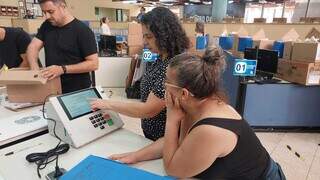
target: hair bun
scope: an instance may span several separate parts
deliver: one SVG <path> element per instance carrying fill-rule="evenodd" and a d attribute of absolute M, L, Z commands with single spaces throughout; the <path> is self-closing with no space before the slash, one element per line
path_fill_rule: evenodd
<path fill-rule="evenodd" d="M 222 59 L 223 59 L 223 52 L 219 47 L 213 46 L 208 46 L 206 50 L 203 56 L 202 55 L 202 60 L 207 63 L 211 64 L 215 64 L 216 63 Z"/>

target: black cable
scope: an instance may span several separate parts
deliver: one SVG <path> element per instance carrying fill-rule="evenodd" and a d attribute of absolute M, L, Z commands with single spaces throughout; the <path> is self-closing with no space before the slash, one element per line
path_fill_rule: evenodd
<path fill-rule="evenodd" d="M 58 159 L 59 155 L 62 154 L 66 153 L 70 148 L 69 144 L 61 144 L 62 141 L 60 137 L 58 136 L 57 135 L 55 130 L 56 128 L 56 120 L 49 118 L 45 116 L 45 104 L 47 100 L 53 94 L 49 94 L 51 95 L 46 96 L 42 106 L 42 114 L 44 119 L 51 121 L 54 123 L 53 131 L 54 135 L 59 141 L 55 148 L 51 149 L 46 152 L 38 153 L 33 153 L 26 156 L 26 160 L 31 163 L 33 163 L 34 162 L 37 166 L 37 173 L 39 178 L 41 178 L 40 170 L 46 168 L 47 164 L 48 164 L 56 160 L 56 174 L 60 175 L 59 176 L 63 173 L 59 172 Z"/>

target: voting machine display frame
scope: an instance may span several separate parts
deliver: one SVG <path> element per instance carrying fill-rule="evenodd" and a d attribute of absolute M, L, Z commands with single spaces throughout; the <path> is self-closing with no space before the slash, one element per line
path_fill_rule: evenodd
<path fill-rule="evenodd" d="M 56 121 L 56 126 L 53 121 L 48 120 L 48 127 L 50 135 L 54 135 L 54 124 L 55 126 L 55 133 L 65 142 L 76 148 L 80 147 L 93 141 L 120 128 L 124 125 L 118 113 L 111 111 L 104 111 L 100 110 L 92 111 L 89 102 L 88 98 L 108 98 L 105 94 L 103 89 L 99 87 L 93 87 L 66 94 L 55 97 L 51 97 L 46 105 L 48 118 L 52 119 Z"/>
<path fill-rule="evenodd" d="M 64 99 L 69 97 L 75 95 L 75 96 L 80 93 L 89 91 L 93 91 L 96 97 L 91 97 L 93 98 L 97 98 L 102 99 L 101 95 L 98 92 L 96 88 L 91 88 L 89 89 L 85 89 L 74 92 L 68 93 L 57 97 L 58 100 L 70 120 L 73 120 L 84 115 L 85 115 L 89 114 L 93 112 L 92 110 L 89 110 L 83 113 L 79 114 L 73 117 L 69 110 Z"/>

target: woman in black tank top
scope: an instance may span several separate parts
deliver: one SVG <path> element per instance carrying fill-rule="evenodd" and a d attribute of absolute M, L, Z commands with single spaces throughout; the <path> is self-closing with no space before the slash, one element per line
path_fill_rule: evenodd
<path fill-rule="evenodd" d="M 202 57 L 190 54 L 181 54 L 173 58 L 167 71 L 166 86 L 166 95 L 167 117 L 166 127 L 163 150 L 163 158 L 166 171 L 169 175 L 183 178 L 188 177 L 193 177 L 203 179 L 268 179 L 276 180 L 285 179 L 280 166 L 273 161 L 251 128 L 232 107 L 225 103 L 225 97 L 220 89 L 220 79 L 225 63 L 223 51 L 216 47 L 209 47 Z"/>
<path fill-rule="evenodd" d="M 225 103 L 225 97 L 220 89 L 220 78 L 225 65 L 224 55 L 220 48 L 214 47 L 208 47 L 203 57 L 186 53 L 176 56 L 171 60 L 167 70 L 165 83 L 166 94 L 167 119 L 166 123 L 165 136 L 147 147 L 129 154 L 125 158 L 131 162 L 136 162 L 158 158 L 162 157 L 167 174 L 173 176 L 180 178 L 186 178 L 193 177 L 203 179 L 254 179 L 281 180 L 285 178 L 281 170 L 280 166 L 271 159 L 268 153 L 250 127 L 232 107 Z M 117 157 L 111 157 L 114 159 L 121 159 Z"/>

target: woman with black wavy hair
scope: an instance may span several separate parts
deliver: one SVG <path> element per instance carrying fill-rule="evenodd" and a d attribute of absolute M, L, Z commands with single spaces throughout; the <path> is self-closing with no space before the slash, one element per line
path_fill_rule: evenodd
<path fill-rule="evenodd" d="M 174 56 L 184 52 L 189 48 L 189 40 L 176 15 L 166 8 L 162 7 L 157 7 L 143 16 L 141 20 L 143 36 L 145 44 L 151 52 L 159 54 L 159 58 L 154 62 L 148 62 L 145 73 L 142 78 L 141 83 L 141 102 L 124 102 L 109 100 L 94 100 L 91 104 L 92 109 L 102 109 L 115 111 L 128 116 L 141 118 L 141 124 L 145 137 L 155 141 L 164 136 L 166 120 L 166 112 L 164 96 L 165 94 L 164 81 L 167 67 L 169 63 Z M 134 159 L 128 154 L 117 156 L 119 160 L 129 163 Z M 157 145 L 158 141 L 155 144 Z"/>

